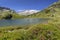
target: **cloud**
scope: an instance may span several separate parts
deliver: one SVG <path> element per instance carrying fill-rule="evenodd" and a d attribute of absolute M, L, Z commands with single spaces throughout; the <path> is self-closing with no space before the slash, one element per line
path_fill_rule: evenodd
<path fill-rule="evenodd" d="M 24 10 L 26 9 L 22 10 L 17 10 L 18 12 L 25 11 L 36 11 L 37 12 L 41 10 L 32 10 L 34 9 L 30 10 Z"/>
<path fill-rule="evenodd" d="M 18 10 L 18 14 L 24 15 L 28 15 L 39 12 L 41 10 Z"/>

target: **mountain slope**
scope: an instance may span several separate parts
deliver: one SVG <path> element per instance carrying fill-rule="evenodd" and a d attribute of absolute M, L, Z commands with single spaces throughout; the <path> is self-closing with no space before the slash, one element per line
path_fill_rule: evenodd
<path fill-rule="evenodd" d="M 17 12 L 9 8 L 5 7 L 0 7 L 0 19 L 18 19 L 23 17 L 23 16 L 16 13 Z"/>
<path fill-rule="evenodd" d="M 33 17 L 31 18 L 35 17 L 40 18 L 52 17 L 60 17 L 60 1 L 56 2 L 51 5 L 47 8 L 35 14 L 29 15 L 26 17 Z"/>

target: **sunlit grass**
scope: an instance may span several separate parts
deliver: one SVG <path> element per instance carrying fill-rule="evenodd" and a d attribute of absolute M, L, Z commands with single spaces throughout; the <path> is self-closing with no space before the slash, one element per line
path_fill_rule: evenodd
<path fill-rule="evenodd" d="M 60 30 L 59 32 L 60 28 L 59 30 L 60 26 L 58 23 L 57 25 L 53 24 L 37 24 L 35 25 L 29 25 L 28 27 L 26 26 L 20 27 L 22 26 L 10 27 L 0 27 L 0 32 L 1 36 L 0 34 L 0 40 L 49 40 L 47 39 L 52 40 L 60 40 Z M 24 27 L 25 27 L 25 28 L 24 29 Z"/>

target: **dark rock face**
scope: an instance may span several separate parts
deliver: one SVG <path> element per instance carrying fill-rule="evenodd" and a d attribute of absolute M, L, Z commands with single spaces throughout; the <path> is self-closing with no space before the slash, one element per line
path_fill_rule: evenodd
<path fill-rule="evenodd" d="M 7 10 L 12 10 L 10 8 L 4 7 L 0 7 L 0 10 L 6 9 Z"/>
<path fill-rule="evenodd" d="M 11 19 L 12 17 L 12 15 L 10 14 L 5 17 L 2 18 L 4 19 Z"/>

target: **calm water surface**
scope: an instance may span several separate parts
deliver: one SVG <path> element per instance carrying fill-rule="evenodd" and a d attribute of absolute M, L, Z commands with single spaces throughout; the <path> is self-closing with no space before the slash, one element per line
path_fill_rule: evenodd
<path fill-rule="evenodd" d="M 21 25 L 25 25 L 36 24 L 43 23 L 48 21 L 48 19 L 42 18 L 24 18 L 26 19 L 21 19 L 9 20 L 0 20 L 0 26 L 10 26 Z"/>

